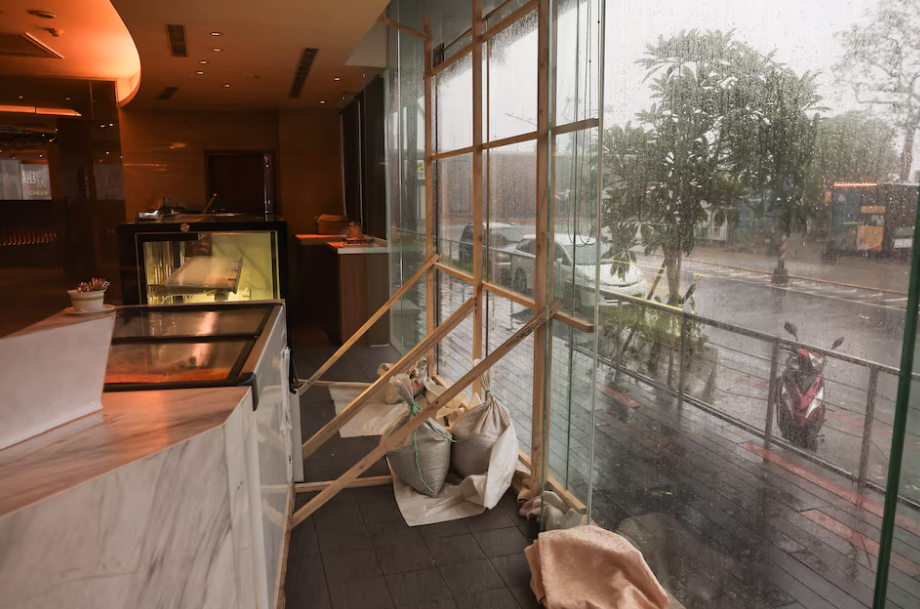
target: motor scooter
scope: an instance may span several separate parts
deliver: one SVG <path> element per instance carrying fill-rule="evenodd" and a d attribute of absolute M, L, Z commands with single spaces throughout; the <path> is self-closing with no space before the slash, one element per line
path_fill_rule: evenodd
<path fill-rule="evenodd" d="M 790 344 L 786 349 L 788 356 L 783 370 L 776 379 L 773 400 L 775 408 L 777 424 L 783 438 L 792 444 L 813 452 L 817 451 L 818 436 L 826 419 L 826 385 L 824 373 L 826 356 Z M 784 328 L 798 341 L 796 326 L 786 321 Z M 845 340 L 841 336 L 831 345 L 831 350 L 837 349 Z"/>

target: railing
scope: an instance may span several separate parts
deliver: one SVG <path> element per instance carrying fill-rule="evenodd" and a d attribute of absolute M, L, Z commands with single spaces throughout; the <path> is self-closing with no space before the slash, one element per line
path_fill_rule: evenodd
<path fill-rule="evenodd" d="M 617 299 L 623 307 L 638 306 L 643 308 L 643 316 L 649 309 L 665 313 L 674 318 L 680 328 L 679 339 L 677 386 L 673 385 L 670 370 L 665 381 L 628 367 L 630 362 L 624 360 L 622 349 L 618 349 L 614 359 L 598 354 L 598 361 L 614 370 L 672 394 L 677 398 L 678 407 L 689 404 L 763 439 L 765 448 L 774 442 L 810 461 L 853 480 L 861 487 L 870 487 L 884 494 L 884 486 L 869 479 L 868 475 L 873 429 L 876 422 L 876 404 L 878 397 L 880 375 L 888 375 L 896 383 L 900 375 L 899 369 L 873 361 L 708 318 L 654 301 L 617 294 Z M 868 374 L 858 467 L 854 471 L 844 465 L 825 458 L 774 436 L 773 429 L 776 406 L 774 396 L 778 393 L 776 384 L 780 376 L 781 355 L 785 348 L 802 349 L 824 356 L 828 361 L 824 368 L 825 382 L 829 381 L 830 359 L 865 368 Z M 699 398 L 687 393 L 685 383 L 689 328 L 692 322 L 762 342 L 769 346 L 769 383 L 766 389 L 766 409 L 763 429 L 759 428 Z M 920 498 L 901 494 L 900 500 L 915 507 L 920 507 Z M 920 380 L 920 374 L 912 373 L 912 381 Z M 835 406 L 827 396 L 825 400 L 828 407 Z M 834 380 L 852 389 L 862 389 Z M 675 358 L 671 357 L 668 364 L 673 365 Z"/>

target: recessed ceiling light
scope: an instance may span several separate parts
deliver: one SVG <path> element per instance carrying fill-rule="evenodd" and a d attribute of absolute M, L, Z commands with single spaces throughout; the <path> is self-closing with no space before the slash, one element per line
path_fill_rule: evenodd
<path fill-rule="evenodd" d="M 203 65 L 204 65 L 208 64 L 208 60 L 200 60 L 199 63 Z"/>
<path fill-rule="evenodd" d="M 336 81 L 340 81 L 342 79 L 339 77 L 334 77 L 335 82 Z"/>
<path fill-rule="evenodd" d="M 325 100 L 320 100 L 320 101 L 321 104 L 325 104 L 326 103 Z"/>
<path fill-rule="evenodd" d="M 221 36 L 222 34 L 222 32 L 212 31 L 211 34 L 213 36 Z"/>
<path fill-rule="evenodd" d="M 108 151 L 106 151 L 105 154 L 108 155 L 111 153 Z"/>
<path fill-rule="evenodd" d="M 114 125 L 114 123 L 110 123 L 109 126 L 109 127 L 113 127 Z"/>
<path fill-rule="evenodd" d="M 100 126 L 101 128 L 105 128 L 106 126 L 105 124 L 101 124 Z"/>
<path fill-rule="evenodd" d="M 225 84 L 223 85 L 225 88 L 229 88 L 230 86 L 230 84 Z"/>
<path fill-rule="evenodd" d="M 19 99 L 23 99 L 24 97 L 23 95 L 19 95 L 18 98 Z"/>
<path fill-rule="evenodd" d="M 65 97 L 66 102 L 67 101 L 69 101 L 72 99 L 69 97 Z"/>
<path fill-rule="evenodd" d="M 203 75 L 204 73 L 204 71 L 197 71 L 198 76 L 199 75 Z"/>
<path fill-rule="evenodd" d="M 223 50 L 220 48 L 213 48 L 212 50 L 215 52 L 220 52 Z"/>

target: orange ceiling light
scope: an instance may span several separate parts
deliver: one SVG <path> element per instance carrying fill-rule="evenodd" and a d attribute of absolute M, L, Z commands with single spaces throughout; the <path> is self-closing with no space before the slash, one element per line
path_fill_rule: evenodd
<path fill-rule="evenodd" d="M 67 116 L 79 117 L 81 114 L 75 110 L 63 108 L 46 108 L 31 106 L 7 105 L 0 105 L 0 112 L 11 113 L 18 113 L 44 115 Z"/>

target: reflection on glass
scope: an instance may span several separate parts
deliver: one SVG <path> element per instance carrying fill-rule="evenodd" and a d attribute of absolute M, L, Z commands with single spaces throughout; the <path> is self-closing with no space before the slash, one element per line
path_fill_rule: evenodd
<path fill-rule="evenodd" d="M 113 334 L 115 338 L 149 337 L 214 336 L 232 334 L 242 334 L 257 335 L 271 309 L 271 305 L 249 305 L 244 308 L 228 308 L 214 311 L 186 310 L 179 308 L 167 310 L 152 310 L 145 307 L 122 308 L 118 310 Z"/>
<path fill-rule="evenodd" d="M 468 272 L 472 272 L 472 154 L 468 153 L 436 161 L 434 165 L 435 185 L 435 204 L 438 210 L 439 228 L 436 250 L 441 256 L 441 262 L 464 269 Z"/>
<path fill-rule="evenodd" d="M 533 297 L 536 243 L 536 143 L 532 141 L 489 149 L 484 156 L 484 164 L 486 175 L 488 222 L 483 234 L 483 243 L 488 255 L 484 257 L 484 276 L 491 281 L 525 295 Z"/>
<path fill-rule="evenodd" d="M 146 384 L 179 383 L 202 381 L 219 381 L 227 379 L 247 345 L 247 341 L 223 341 L 210 343 L 128 344 L 113 344 L 110 350 L 105 379 L 105 384 L 142 383 Z"/>
<path fill-rule="evenodd" d="M 470 53 L 466 53 L 463 57 L 447 67 L 434 78 L 434 99 L 433 119 L 435 126 L 435 147 L 438 152 L 444 152 L 472 146 L 472 109 L 470 101 L 472 94 L 472 58 Z"/>
<path fill-rule="evenodd" d="M 147 290 L 147 304 L 156 305 L 167 304 L 261 300 L 280 298 L 280 285 L 278 279 L 278 255 L 274 233 L 267 231 L 249 231 L 233 233 L 179 233 L 160 241 L 161 234 L 157 234 L 157 240 L 151 240 L 146 234 L 139 234 L 138 238 L 143 244 L 144 268 Z"/>

